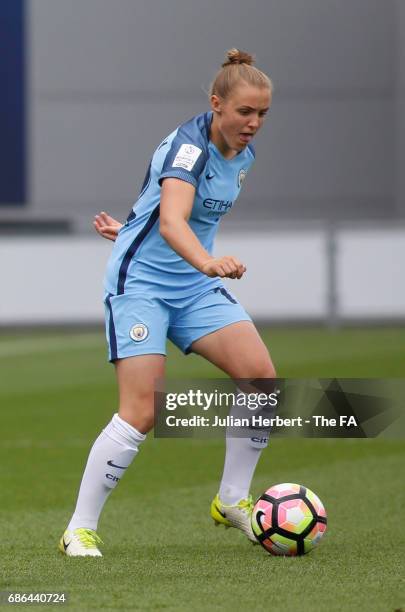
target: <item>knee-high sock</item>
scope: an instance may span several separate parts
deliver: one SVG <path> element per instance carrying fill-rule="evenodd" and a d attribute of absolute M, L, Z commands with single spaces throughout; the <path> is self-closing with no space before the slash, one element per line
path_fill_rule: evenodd
<path fill-rule="evenodd" d="M 236 505 L 241 499 L 245 499 L 248 497 L 252 479 L 262 451 L 268 445 L 269 435 L 269 431 L 258 431 L 247 429 L 239 429 L 239 434 L 246 437 L 232 437 L 235 433 L 235 428 L 230 428 L 226 433 L 226 451 L 224 468 L 219 490 L 219 498 L 226 505 Z M 235 405 L 231 410 L 230 414 L 236 417 L 247 416 L 246 411 Z"/>
<path fill-rule="evenodd" d="M 131 463 L 138 451 L 139 444 L 147 437 L 138 431 L 128 423 L 115 414 L 110 422 L 95 441 L 89 455 L 81 483 L 75 510 L 68 526 L 69 531 L 80 527 L 96 530 L 100 514 L 109 495 L 116 486 Z"/>

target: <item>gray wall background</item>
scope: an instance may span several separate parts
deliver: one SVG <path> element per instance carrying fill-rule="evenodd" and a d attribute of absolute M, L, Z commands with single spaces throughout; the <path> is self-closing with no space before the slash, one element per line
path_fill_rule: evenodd
<path fill-rule="evenodd" d="M 263 129 L 256 140 L 257 162 L 246 180 L 241 198 L 223 228 L 266 219 L 325 219 L 394 220 L 405 216 L 405 127 L 404 108 L 405 86 L 405 3 L 401 0 L 210 0 L 199 1 L 181 0 L 29 0 L 30 92 L 30 206 L 27 212 L 34 217 L 74 218 L 77 230 L 91 230 L 91 216 L 105 208 L 119 217 L 126 216 L 141 186 L 150 157 L 157 144 L 180 123 L 208 108 L 205 90 L 221 63 L 226 49 L 235 46 L 257 54 L 257 66 L 269 74 L 276 85 L 273 106 Z"/>
<path fill-rule="evenodd" d="M 403 0 L 396 0 L 395 6 L 396 12 L 396 50 L 397 56 L 396 61 L 395 102 L 396 106 L 395 113 L 395 140 L 396 148 L 395 155 L 396 163 L 395 192 L 398 212 L 405 218 L 405 4 Z"/>

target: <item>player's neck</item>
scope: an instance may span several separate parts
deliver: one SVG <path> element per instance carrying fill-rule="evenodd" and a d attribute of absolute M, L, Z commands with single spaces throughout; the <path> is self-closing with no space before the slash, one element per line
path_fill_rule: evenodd
<path fill-rule="evenodd" d="M 214 114 L 210 128 L 209 138 L 217 148 L 222 155 L 225 159 L 229 160 L 235 157 L 239 153 L 233 149 L 229 148 L 220 131 L 216 122 L 216 118 Z"/>

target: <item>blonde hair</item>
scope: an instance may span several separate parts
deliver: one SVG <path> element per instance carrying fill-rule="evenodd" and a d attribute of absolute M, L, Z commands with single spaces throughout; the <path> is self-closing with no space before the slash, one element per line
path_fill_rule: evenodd
<path fill-rule="evenodd" d="M 237 85 L 242 81 L 250 85 L 261 88 L 268 88 L 272 93 L 273 89 L 273 84 L 271 80 L 268 76 L 253 65 L 255 57 L 246 52 L 232 47 L 226 54 L 226 61 L 222 64 L 222 68 L 218 71 L 210 87 L 209 96 L 214 95 L 226 99 Z"/>

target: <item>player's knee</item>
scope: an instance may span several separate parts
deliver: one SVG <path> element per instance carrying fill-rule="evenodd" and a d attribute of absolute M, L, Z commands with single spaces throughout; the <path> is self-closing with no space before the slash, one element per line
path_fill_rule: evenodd
<path fill-rule="evenodd" d="M 272 378 L 270 379 L 276 378 L 276 371 L 274 366 L 270 359 L 267 363 L 263 364 L 263 371 L 262 378 Z"/>
<path fill-rule="evenodd" d="M 145 406 L 149 405 L 153 406 L 154 398 L 154 390 L 153 386 L 148 385 L 143 387 L 142 385 L 137 385 L 137 388 L 134 390 L 132 395 L 133 399 L 133 403 L 139 405 L 145 405 Z"/>
<path fill-rule="evenodd" d="M 119 413 L 120 417 L 122 418 L 139 431 L 145 433 L 154 427 L 154 395 L 153 391 L 138 391 L 121 398 L 120 402 Z"/>
<path fill-rule="evenodd" d="M 257 378 L 270 379 L 276 378 L 276 372 L 274 367 L 270 359 L 266 360 L 257 359 L 252 362 L 249 369 L 250 370 L 249 377 L 253 378 Z"/>

